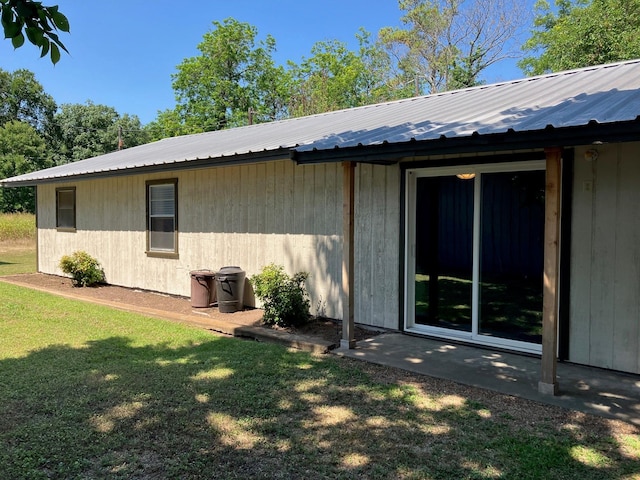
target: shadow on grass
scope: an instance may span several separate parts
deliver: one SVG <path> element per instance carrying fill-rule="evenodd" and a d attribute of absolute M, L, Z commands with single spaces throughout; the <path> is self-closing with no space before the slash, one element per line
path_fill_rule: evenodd
<path fill-rule="evenodd" d="M 89 342 L 81 348 L 55 344 L 21 357 L 0 360 L 0 478 L 13 478 L 530 478 L 620 478 L 640 472 L 640 466 L 613 441 L 605 420 L 591 417 L 574 417 L 571 428 L 560 427 L 561 420 L 542 408 L 540 417 L 528 411 L 519 419 L 504 411 L 494 411 L 481 400 L 462 396 L 452 387 L 434 395 L 417 384 L 373 380 L 385 372 L 375 367 L 288 351 L 280 347 L 219 338 L 181 347 L 135 345 L 124 335 Z M 583 428 L 588 423 L 591 432 L 596 421 L 606 435 L 601 438 L 585 438 Z"/>

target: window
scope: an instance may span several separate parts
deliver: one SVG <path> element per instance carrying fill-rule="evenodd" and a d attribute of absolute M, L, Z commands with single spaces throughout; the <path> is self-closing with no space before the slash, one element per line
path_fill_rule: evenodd
<path fill-rule="evenodd" d="M 177 179 L 171 179 L 169 180 L 147 181 L 147 253 L 152 255 L 167 256 L 174 257 L 177 253 L 177 233 L 178 229 L 177 214 Z"/>
<path fill-rule="evenodd" d="M 76 227 L 76 191 L 75 187 L 64 187 L 56 189 L 56 226 L 58 230 L 69 231 L 75 231 Z"/>

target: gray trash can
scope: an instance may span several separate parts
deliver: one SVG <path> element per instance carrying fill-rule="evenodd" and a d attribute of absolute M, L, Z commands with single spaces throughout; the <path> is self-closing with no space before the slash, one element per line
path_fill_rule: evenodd
<path fill-rule="evenodd" d="M 196 270 L 190 272 L 191 278 L 191 306 L 195 308 L 209 308 L 214 302 L 216 293 L 214 287 L 215 274 L 212 270 Z"/>
<path fill-rule="evenodd" d="M 232 313 L 243 309 L 244 284 L 245 280 L 245 271 L 236 266 L 227 266 L 220 269 L 216 274 L 216 287 L 218 306 L 220 313 Z"/>

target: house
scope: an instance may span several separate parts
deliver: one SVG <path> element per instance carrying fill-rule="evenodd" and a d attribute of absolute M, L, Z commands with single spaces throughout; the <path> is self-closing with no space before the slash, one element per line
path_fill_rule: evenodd
<path fill-rule="evenodd" d="M 308 271 L 313 312 L 344 320 L 343 343 L 353 347 L 353 322 L 410 333 L 541 355 L 540 391 L 555 394 L 557 359 L 640 375 L 640 59 L 281 121 L 168 139 L 4 180 L 2 186 L 37 186 L 38 271 L 59 275 L 59 257 L 81 248 L 100 260 L 109 283 L 189 296 L 191 270 L 238 264 L 251 276 L 268 263 L 283 264 L 288 272 Z"/>

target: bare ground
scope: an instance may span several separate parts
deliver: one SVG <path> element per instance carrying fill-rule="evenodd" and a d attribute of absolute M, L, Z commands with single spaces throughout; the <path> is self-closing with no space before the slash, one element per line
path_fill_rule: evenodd
<path fill-rule="evenodd" d="M 13 280 L 40 289 L 80 298 L 92 299 L 169 312 L 185 316 L 192 316 L 198 319 L 209 318 L 220 320 L 228 319 L 233 322 L 287 331 L 291 333 L 316 337 L 335 344 L 339 344 L 341 336 L 341 322 L 333 319 L 314 317 L 306 324 L 299 327 L 286 329 L 275 327 L 269 327 L 262 324 L 262 310 L 248 308 L 240 312 L 230 313 L 220 313 L 217 307 L 205 308 L 193 308 L 189 298 L 144 290 L 103 284 L 93 287 L 78 288 L 73 286 L 70 278 L 40 273 L 7 276 L 3 277 L 9 281 Z M 377 335 L 381 331 L 356 326 L 355 333 L 357 341 Z"/>

